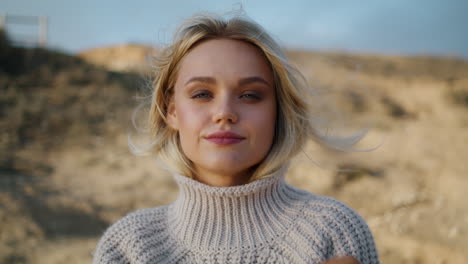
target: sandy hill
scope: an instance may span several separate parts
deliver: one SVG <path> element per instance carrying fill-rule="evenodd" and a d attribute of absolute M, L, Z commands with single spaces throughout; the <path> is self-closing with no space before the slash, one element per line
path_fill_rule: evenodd
<path fill-rule="evenodd" d="M 42 49 L 27 49 L 11 47 L 2 33 L 0 43 L 0 154 L 0 263 L 90 263 L 92 251 L 106 226 L 132 210 L 170 203 L 178 194 L 169 174 L 157 168 L 151 157 L 134 157 L 127 149 L 127 135 L 134 132 L 129 119 L 148 83 L 139 73 L 146 58 L 147 48 L 133 45 L 98 49 L 74 56 Z M 288 174 L 288 182 L 313 192 L 336 197 L 360 212 L 368 222 L 375 235 L 382 263 L 467 263 L 468 225 L 468 203 L 464 196 L 468 180 L 468 147 L 468 62 L 455 58 L 376 56 L 366 55 L 328 54 L 294 51 L 288 54 L 321 96 L 341 110 L 343 120 L 351 120 L 348 127 L 362 127 L 371 123 L 370 134 L 361 147 L 372 147 L 384 140 L 380 148 L 372 152 L 340 154 L 320 149 L 310 141 L 305 153 L 295 160 Z M 349 172 L 338 172 L 340 168 L 353 169 Z"/>
<path fill-rule="evenodd" d="M 150 65 L 152 56 L 156 56 L 156 50 L 149 46 L 134 44 L 127 44 L 125 45 L 119 45 L 108 47 L 101 47 L 80 52 L 77 56 L 92 64 L 104 67 L 109 70 L 127 72 L 146 72 L 148 69 L 147 65 Z"/>

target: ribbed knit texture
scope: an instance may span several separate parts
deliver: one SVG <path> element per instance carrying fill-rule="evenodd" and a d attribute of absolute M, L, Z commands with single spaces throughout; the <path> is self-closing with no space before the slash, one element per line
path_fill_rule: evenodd
<path fill-rule="evenodd" d="M 340 202 L 328 197 L 315 195 L 287 184 L 284 179 L 286 167 L 267 178 L 261 179 L 245 185 L 230 187 L 212 187 L 180 175 L 173 175 L 180 189 L 178 199 L 172 205 L 134 211 L 108 228 L 99 242 L 94 257 L 93 263 L 229 263 L 298 263 L 316 264 L 331 258 L 341 256 L 354 256 L 361 264 L 375 264 L 379 263 L 372 235 L 363 219 L 354 211 Z"/>

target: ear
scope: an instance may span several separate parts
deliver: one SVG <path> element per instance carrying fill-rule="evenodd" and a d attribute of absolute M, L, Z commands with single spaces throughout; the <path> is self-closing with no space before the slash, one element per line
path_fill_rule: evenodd
<path fill-rule="evenodd" d="M 167 114 L 166 118 L 168 125 L 172 128 L 176 130 L 178 130 L 178 121 L 176 112 L 175 108 L 175 104 L 173 99 L 171 99 L 168 106 L 167 110 Z"/>

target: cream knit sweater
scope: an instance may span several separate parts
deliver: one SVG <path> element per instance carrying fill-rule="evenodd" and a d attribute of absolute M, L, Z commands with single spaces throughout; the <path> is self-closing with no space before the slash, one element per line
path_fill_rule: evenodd
<path fill-rule="evenodd" d="M 286 168 L 282 168 L 269 177 L 261 179 L 245 185 L 230 187 L 212 187 L 180 175 L 173 175 L 180 189 L 178 199 L 171 205 L 135 211 L 124 217 L 108 228 L 98 244 L 94 257 L 93 263 L 241 263 L 300 263 L 315 264 L 336 256 L 354 256 L 361 264 L 375 264 L 379 262 L 372 235 L 363 219 L 353 210 L 332 198 L 315 195 L 287 184 L 284 179 Z"/>

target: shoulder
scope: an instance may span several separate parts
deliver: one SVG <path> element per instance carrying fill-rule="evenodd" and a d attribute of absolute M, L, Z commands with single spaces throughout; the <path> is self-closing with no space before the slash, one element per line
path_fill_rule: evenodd
<path fill-rule="evenodd" d="M 167 206 L 160 207 L 143 209 L 138 210 L 128 214 L 111 225 L 103 234 L 98 243 L 93 259 L 93 263 L 108 263 L 112 261 L 112 263 L 127 263 L 132 257 L 132 253 L 135 252 L 135 248 L 142 237 L 145 237 L 149 234 L 161 234 L 161 231 L 164 230 L 166 225 L 165 218 Z M 161 236 L 156 236 L 152 239 L 160 240 L 165 239 Z"/>
<path fill-rule="evenodd" d="M 318 195 L 298 188 L 291 185 L 288 185 L 289 190 L 287 195 L 292 197 L 301 204 L 300 208 L 302 212 L 299 214 L 301 218 L 311 223 L 316 223 L 320 222 L 329 228 L 334 229 L 338 227 L 346 229 L 353 228 L 367 227 L 367 225 L 362 217 L 354 210 L 346 204 L 331 197 L 322 195 Z"/>
<path fill-rule="evenodd" d="M 335 240 L 335 234 L 345 235 L 349 233 L 354 233 L 354 231 L 358 232 L 363 229 L 368 229 L 367 225 L 362 217 L 354 210 L 345 204 L 331 197 L 307 193 L 308 195 L 303 196 L 303 207 L 299 218 L 308 226 L 310 225 L 309 229 L 315 231 L 331 240 Z"/>
<path fill-rule="evenodd" d="M 316 217 L 328 222 L 339 222 L 344 225 L 365 224 L 364 219 L 354 210 L 346 204 L 331 197 L 319 195 L 312 194 L 308 200 L 306 204 L 305 215 Z"/>
<path fill-rule="evenodd" d="M 378 263 L 378 259 L 377 252 L 373 236 L 367 224 L 361 215 L 351 208 L 342 202 L 327 196 L 311 195 L 305 206 L 303 216 L 314 225 L 321 230 L 328 242 L 328 258 L 343 256 L 353 256 L 363 264 L 374 264 Z"/>
<path fill-rule="evenodd" d="M 163 206 L 159 207 L 145 209 L 141 209 L 130 213 L 125 216 L 117 221 L 108 228 L 105 232 L 101 240 L 106 238 L 117 237 L 123 238 L 124 237 L 128 239 L 137 232 L 150 231 L 159 227 L 165 225 L 165 218 L 167 207 Z"/>

